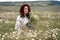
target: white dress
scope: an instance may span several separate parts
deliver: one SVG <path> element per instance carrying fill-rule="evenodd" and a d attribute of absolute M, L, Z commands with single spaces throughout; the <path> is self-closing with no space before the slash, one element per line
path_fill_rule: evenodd
<path fill-rule="evenodd" d="M 30 20 L 26 17 L 23 18 L 23 17 L 18 16 L 16 21 L 15 28 L 16 29 L 21 32 L 24 31 L 19 27 L 22 27 L 22 25 L 26 25 L 29 21 Z"/>

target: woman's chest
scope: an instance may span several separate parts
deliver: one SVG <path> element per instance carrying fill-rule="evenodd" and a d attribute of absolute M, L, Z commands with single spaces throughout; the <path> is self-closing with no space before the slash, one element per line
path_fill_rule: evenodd
<path fill-rule="evenodd" d="M 29 19 L 27 18 L 20 18 L 20 23 L 24 25 L 28 23 L 29 21 Z"/>

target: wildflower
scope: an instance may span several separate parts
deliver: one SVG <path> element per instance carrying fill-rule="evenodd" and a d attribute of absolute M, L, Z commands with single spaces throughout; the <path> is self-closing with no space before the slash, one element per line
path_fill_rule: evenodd
<path fill-rule="evenodd" d="M 46 33 L 49 33 L 49 31 L 46 31 Z"/>
<path fill-rule="evenodd" d="M 41 40 L 40 38 L 39 40 Z"/>
<path fill-rule="evenodd" d="M 12 35 L 12 33 L 9 34 Z"/>
<path fill-rule="evenodd" d="M 12 33 L 15 34 L 15 32 Z"/>
<path fill-rule="evenodd" d="M 53 30 L 50 31 L 53 32 Z"/>
<path fill-rule="evenodd" d="M 5 35 L 2 36 L 5 37 Z"/>
<path fill-rule="evenodd" d="M 1 39 L 4 40 L 4 38 Z"/>
<path fill-rule="evenodd" d="M 55 34 L 58 35 L 58 33 Z"/>
<path fill-rule="evenodd" d="M 5 35 L 8 35 L 8 33 L 5 33 Z"/>
<path fill-rule="evenodd" d="M 29 30 L 30 33 L 32 30 Z"/>
<path fill-rule="evenodd" d="M 16 37 L 16 39 L 19 39 L 19 37 Z"/>
<path fill-rule="evenodd" d="M 52 37 L 53 37 L 57 36 L 53 33 Z"/>
<path fill-rule="evenodd" d="M 31 38 L 31 40 L 34 40 L 34 38 Z"/>

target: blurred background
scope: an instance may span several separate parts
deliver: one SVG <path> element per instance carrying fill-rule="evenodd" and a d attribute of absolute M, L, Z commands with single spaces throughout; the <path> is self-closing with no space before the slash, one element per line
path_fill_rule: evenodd
<path fill-rule="evenodd" d="M 54 29 L 59 29 L 60 31 L 60 2 L 59 0 L 58 1 L 54 0 L 50 1 L 52 0 L 49 0 L 45 1 L 47 0 L 41 1 L 37 0 L 33 1 L 35 0 L 31 1 L 1 1 L 0 4 L 0 35 L 1 35 L 5 34 L 6 32 L 9 33 L 14 31 L 14 27 L 16 22 L 16 19 L 19 14 L 19 10 L 22 4 L 29 4 L 31 8 L 31 18 L 32 16 L 31 20 L 35 28 L 35 29 L 40 30 L 44 30 L 44 31 L 49 29 L 47 28 Z M 60 32 L 59 30 L 58 32 L 58 40 L 60 40 L 59 38 L 60 36 L 59 32 L 60 33 Z M 1 38 L 3 36 L 0 37 Z"/>

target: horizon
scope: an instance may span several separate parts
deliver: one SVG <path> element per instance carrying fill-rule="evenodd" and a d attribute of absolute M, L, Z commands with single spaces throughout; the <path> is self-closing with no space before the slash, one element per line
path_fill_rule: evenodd
<path fill-rule="evenodd" d="M 0 0 L 0 2 L 20 2 L 31 1 L 60 1 L 60 0 Z"/>

